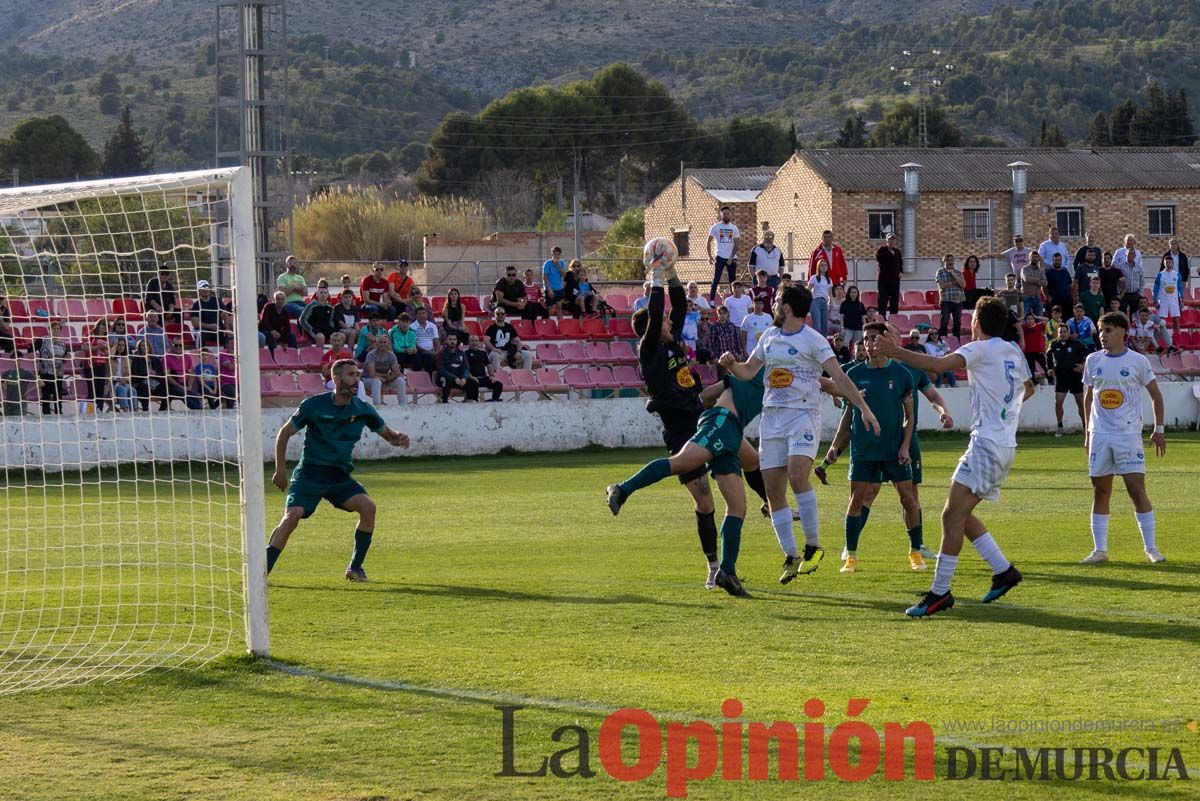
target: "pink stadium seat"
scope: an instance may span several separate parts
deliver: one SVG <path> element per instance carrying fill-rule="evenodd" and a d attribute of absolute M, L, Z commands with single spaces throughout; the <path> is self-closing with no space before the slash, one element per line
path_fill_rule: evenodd
<path fill-rule="evenodd" d="M 862 291 L 860 294 L 860 298 L 864 306 L 875 308 L 878 306 L 878 291 Z"/>
<path fill-rule="evenodd" d="M 304 369 L 319 369 L 321 365 L 324 354 L 324 349 L 317 347 L 304 347 L 299 350 L 299 360 Z"/>
<path fill-rule="evenodd" d="M 960 316 L 960 323 L 961 329 L 965 338 L 969 338 L 971 329 L 973 312 L 969 311 L 963 311 Z"/>
<path fill-rule="evenodd" d="M 922 312 L 918 312 L 916 313 L 910 313 L 908 316 L 912 327 L 916 327 L 922 325 L 933 325 L 930 314 Z"/>
<path fill-rule="evenodd" d="M 272 373 L 268 378 L 270 388 L 274 392 L 276 397 L 294 397 L 300 395 L 301 393 L 296 383 L 295 376 L 291 373 Z"/>
<path fill-rule="evenodd" d="M 560 337 L 560 333 L 555 319 L 539 319 L 534 321 L 535 330 L 542 339 L 556 339 Z"/>
<path fill-rule="evenodd" d="M 535 371 L 539 384 L 540 391 L 545 392 L 567 392 L 570 388 L 564 381 L 558 371 L 552 368 L 542 368 Z"/>
<path fill-rule="evenodd" d="M 509 371 L 509 380 L 503 382 L 506 387 L 511 387 L 516 391 L 520 392 L 525 391 L 531 391 L 536 392 L 540 390 L 540 384 L 535 374 L 532 370 L 520 369 L 514 369 Z"/>
<path fill-rule="evenodd" d="M 587 370 L 582 367 L 573 367 L 566 367 L 562 374 L 563 381 L 573 390 L 591 390 L 596 388 L 589 378 Z"/>
<path fill-rule="evenodd" d="M 1190 288 L 1185 295 L 1184 304 L 1188 306 L 1200 306 L 1200 286 Z"/>
<path fill-rule="evenodd" d="M 265 370 L 275 367 L 274 359 L 269 349 L 265 347 L 259 348 L 259 355 L 260 369 Z"/>
<path fill-rule="evenodd" d="M 1170 373 L 1178 374 L 1182 375 L 1185 368 L 1181 353 L 1176 353 L 1161 357 L 1161 362 L 1164 370 Z"/>
<path fill-rule="evenodd" d="M 544 343 L 536 347 L 536 358 L 544 364 L 564 364 L 568 361 L 562 355 L 558 344 Z"/>
<path fill-rule="evenodd" d="M 16 362 L 10 359 L 4 358 L 0 358 L 0 374 L 12 369 L 16 366 Z M 36 371 L 34 371 L 36 375 Z"/>
<path fill-rule="evenodd" d="M 926 307 L 924 292 L 920 290 L 904 290 L 902 293 L 900 307 L 905 310 L 922 309 Z"/>
<path fill-rule="evenodd" d="M 644 382 L 634 366 L 622 365 L 613 368 L 612 373 L 614 381 L 618 382 L 622 388 L 633 388 L 642 391 L 644 388 Z"/>
<path fill-rule="evenodd" d="M 1200 352 L 1192 351 L 1187 351 L 1182 354 L 1182 374 L 1189 376 L 1195 376 L 1200 375 Z"/>
<path fill-rule="evenodd" d="M 913 327 L 910 319 L 906 314 L 900 313 L 889 316 L 888 321 L 902 333 L 906 333 Z"/>
<path fill-rule="evenodd" d="M 109 313 L 108 304 L 104 298 L 91 298 L 84 301 L 87 319 L 92 320 L 96 320 L 108 317 Z"/>
<path fill-rule="evenodd" d="M 444 308 L 446 301 L 446 296 L 432 296 L 428 299 L 430 300 L 431 308 L 435 316 L 440 316 Z"/>
<path fill-rule="evenodd" d="M 422 370 L 407 370 L 405 374 L 408 390 L 412 395 L 417 396 L 424 394 L 434 394 L 439 392 L 439 391 L 429 374 Z"/>
<path fill-rule="evenodd" d="M 53 316 L 52 305 L 51 299 L 46 298 L 29 298 L 25 300 L 30 318 L 37 319 L 47 319 Z"/>
<path fill-rule="evenodd" d="M 298 378 L 298 385 L 299 389 L 304 395 L 309 396 L 320 394 L 327 391 L 326 382 L 319 372 L 306 372 L 300 374 Z"/>
<path fill-rule="evenodd" d="M 588 318 L 583 321 L 582 328 L 584 336 L 590 339 L 599 339 L 606 340 L 615 338 L 615 335 L 607 329 L 602 318 Z"/>
<path fill-rule="evenodd" d="M 610 343 L 610 355 L 613 362 L 620 364 L 636 364 L 638 360 L 636 352 L 631 344 L 627 341 L 622 340 L 618 340 Z"/>
<path fill-rule="evenodd" d="M 587 360 L 596 364 L 609 364 L 613 361 L 609 346 L 607 342 L 587 342 L 584 347 L 587 356 Z"/>
<path fill-rule="evenodd" d="M 618 314 L 627 314 L 631 312 L 631 302 L 626 294 L 615 292 L 610 292 L 605 295 L 604 299 L 614 310 Z"/>
<path fill-rule="evenodd" d="M 608 366 L 594 366 L 587 369 L 587 377 L 595 387 L 602 389 L 620 389 L 620 382 L 615 381 L 611 370 Z"/>
<path fill-rule="evenodd" d="M 519 337 L 525 342 L 535 341 L 541 338 L 537 333 L 532 321 L 521 319 L 515 319 L 510 322 L 514 327 Z"/>
<path fill-rule="evenodd" d="M 298 350 L 289 348 L 277 347 L 274 354 L 274 362 L 277 367 L 281 369 L 292 370 L 298 370 L 303 369 Z"/>
<path fill-rule="evenodd" d="M 625 339 L 635 339 L 637 338 L 630 318 L 622 317 L 615 317 L 609 322 L 610 329 L 614 336 Z"/>
<path fill-rule="evenodd" d="M 580 342 L 565 342 L 560 347 L 560 354 L 564 364 L 571 364 L 580 365 L 589 363 L 589 359 L 584 344 Z"/>
<path fill-rule="evenodd" d="M 558 326 L 558 337 L 564 339 L 584 339 L 584 334 L 582 326 L 578 319 L 568 317 L 564 317 L 562 321 Z"/>
<path fill-rule="evenodd" d="M 54 315 L 66 319 L 74 321 L 88 321 L 86 303 L 81 299 L 63 299 L 54 302 Z"/>

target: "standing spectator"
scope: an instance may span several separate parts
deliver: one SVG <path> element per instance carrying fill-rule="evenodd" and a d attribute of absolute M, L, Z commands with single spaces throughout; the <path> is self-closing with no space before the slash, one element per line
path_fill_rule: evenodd
<path fill-rule="evenodd" d="M 730 322 L 735 328 L 740 326 L 743 319 L 753 309 L 753 297 L 744 293 L 744 286 L 741 281 L 735 281 L 730 284 L 730 294 L 726 297 L 722 307 L 728 311 Z M 650 283 L 645 284 L 645 296 L 648 301 Z"/>
<path fill-rule="evenodd" d="M 1133 234 L 1127 234 L 1124 238 L 1124 245 L 1113 254 L 1113 264 L 1121 273 L 1121 282 L 1122 308 L 1128 316 L 1134 316 L 1139 306 L 1145 281 L 1142 254 L 1136 247 L 1136 239 Z"/>
<path fill-rule="evenodd" d="M 466 343 L 468 335 L 466 331 L 464 322 L 465 314 L 465 309 L 461 301 L 460 291 L 456 288 L 452 288 L 448 291 L 443 311 L 442 331 L 444 336 L 450 333 L 455 333 L 458 342 Z"/>
<path fill-rule="evenodd" d="M 1090 277 L 1098 272 L 1103 255 L 1102 249 L 1094 245 L 1094 237 L 1092 231 L 1087 231 L 1084 237 L 1084 244 L 1076 250 L 1072 262 L 1076 287 L 1076 296 L 1088 290 Z"/>
<path fill-rule="evenodd" d="M 1022 350 L 1025 356 L 1031 380 L 1036 386 L 1041 380 L 1035 370 L 1035 366 L 1040 365 L 1044 375 L 1048 369 L 1046 358 L 1046 329 L 1036 315 L 1031 312 L 1026 312 L 1022 326 L 1023 338 Z"/>
<path fill-rule="evenodd" d="M 1072 263 L 1072 255 L 1066 243 L 1060 240 L 1060 233 L 1057 225 L 1050 225 L 1048 229 L 1048 235 L 1046 240 L 1039 244 L 1038 251 L 1042 263 L 1048 270 L 1052 267 L 1054 254 L 1058 253 L 1061 258 L 1061 263 L 1064 268 L 1068 268 Z M 1068 274 L 1072 271 L 1068 269 Z"/>
<path fill-rule="evenodd" d="M 737 260 L 737 245 L 740 234 L 738 227 L 732 223 L 732 213 L 729 206 L 722 206 L 719 211 L 721 218 L 710 227 L 706 244 L 707 257 L 714 269 L 714 276 L 710 287 L 709 300 L 715 302 L 718 287 L 721 282 L 723 271 L 728 271 L 728 280 L 732 281 L 736 278 Z"/>
<path fill-rule="evenodd" d="M 290 316 L 294 319 L 298 318 L 303 311 L 308 289 L 307 281 L 300 272 L 298 259 L 293 255 L 289 255 L 285 260 L 285 271 L 276 278 L 276 290 L 284 292 L 286 305 Z"/>
<path fill-rule="evenodd" d="M 693 281 L 688 283 L 686 288 L 688 301 L 694 304 L 697 309 L 706 310 L 712 309 L 715 304 L 709 302 L 707 297 L 701 295 L 697 281 Z"/>
<path fill-rule="evenodd" d="M 132 374 L 130 357 L 128 351 L 128 339 L 122 338 L 115 341 L 110 347 L 110 381 L 116 410 L 123 411 L 133 411 L 134 407 L 139 399 L 132 383 Z"/>
<path fill-rule="evenodd" d="M 1072 288 L 1073 284 L 1073 276 L 1066 266 L 1060 253 L 1054 253 L 1049 268 L 1045 270 L 1046 286 L 1046 293 L 1052 306 L 1056 305 L 1069 310 L 1073 304 Z"/>
<path fill-rule="evenodd" d="M 775 290 L 768 285 L 766 271 L 760 270 L 755 276 L 755 283 L 751 288 L 749 293 L 754 301 L 761 301 L 763 309 L 770 311 L 773 307 L 773 302 L 775 294 Z"/>
<path fill-rule="evenodd" d="M 259 331 L 267 337 L 265 344 L 273 355 L 276 347 L 282 346 L 296 348 L 297 344 L 291 329 L 291 321 L 285 302 L 285 294 L 281 291 L 276 291 L 273 296 L 273 302 L 265 306 L 260 314 Z"/>
<path fill-rule="evenodd" d="M 503 383 L 495 377 L 495 371 L 488 353 L 483 347 L 482 339 L 477 335 L 470 335 L 468 342 L 468 347 L 464 354 L 468 364 L 468 372 L 482 388 L 486 388 L 492 390 L 492 396 L 487 402 L 500 402 L 503 389 Z"/>
<path fill-rule="evenodd" d="M 437 325 L 429 319 L 429 310 L 425 307 L 418 307 L 413 325 L 415 333 L 417 351 L 416 356 L 419 369 L 432 374 L 436 367 L 436 356 L 439 345 L 439 337 Z"/>
<path fill-rule="evenodd" d="M 402 312 L 407 310 L 407 304 L 411 291 L 415 285 L 413 280 L 409 275 L 409 265 L 406 259 L 401 259 L 397 264 L 395 269 L 387 275 L 386 279 L 389 285 L 388 300 L 392 306 L 392 315 L 390 319 L 395 319 Z"/>
<path fill-rule="evenodd" d="M 1175 266 L 1175 260 L 1170 252 L 1163 255 L 1153 287 L 1153 298 L 1159 314 L 1173 330 L 1174 336 L 1179 334 L 1179 321 L 1186 284 L 1181 273 Z"/>
<path fill-rule="evenodd" d="M 845 256 L 841 247 L 835 243 L 832 230 L 825 230 L 822 234 L 822 240 L 810 255 L 808 274 L 810 278 L 818 274 L 818 261 L 823 258 L 828 262 L 828 274 L 832 284 L 838 285 L 846 282 L 848 275 L 848 270 Z"/>
<path fill-rule="evenodd" d="M 753 274 L 759 269 L 766 269 L 768 277 L 768 285 L 774 289 L 778 288 L 785 265 L 783 251 L 774 245 L 774 233 L 766 229 L 763 233 L 763 241 L 752 249 L 749 260 L 749 267 Z"/>
<path fill-rule="evenodd" d="M 1088 289 L 1080 294 L 1079 302 L 1083 307 L 1087 316 L 1091 319 L 1093 323 L 1097 323 L 1100 315 L 1105 309 L 1105 297 L 1101 289 L 1101 281 L 1099 277 L 1090 277 Z"/>
<path fill-rule="evenodd" d="M 831 291 L 834 284 L 830 276 L 830 263 L 822 257 L 818 259 L 815 273 L 808 278 L 808 287 L 812 295 L 812 302 L 810 310 L 814 328 L 823 336 L 827 336 L 829 332 L 829 303 Z"/>
<path fill-rule="evenodd" d="M 722 306 L 717 309 L 717 316 L 716 321 L 709 324 L 704 346 L 705 350 L 716 358 L 726 352 L 734 353 L 739 361 L 744 360 L 746 354 L 742 347 L 742 340 L 738 328 L 732 321 L 731 315 L 727 306 Z"/>
<path fill-rule="evenodd" d="M 431 304 L 426 300 L 420 287 L 413 287 L 409 294 L 408 307 L 408 312 L 411 318 L 416 319 L 417 312 L 424 309 L 429 320 L 434 320 L 434 315 Z"/>
<path fill-rule="evenodd" d="M 364 316 L 362 309 L 357 305 L 355 293 L 350 289 L 343 289 L 340 294 L 339 301 L 333 308 L 332 321 L 334 329 L 342 334 L 347 345 L 352 348 L 356 345 L 358 330 L 357 326 Z"/>
<path fill-rule="evenodd" d="M 884 245 L 877 250 L 875 256 L 877 263 L 877 282 L 878 294 L 877 309 L 884 318 L 889 314 L 898 314 L 900 295 L 900 285 L 903 268 L 903 258 L 901 250 L 897 246 L 897 236 L 893 233 L 888 233 Z"/>
<path fill-rule="evenodd" d="M 164 328 L 182 326 L 182 319 L 179 303 L 178 293 L 171 279 L 171 271 L 165 267 L 160 269 L 158 275 L 150 279 L 147 283 L 144 294 L 143 303 L 145 310 L 160 313 Z"/>
<path fill-rule="evenodd" d="M 225 346 L 226 342 L 221 335 L 223 310 L 220 301 L 214 294 L 208 281 L 202 279 L 197 282 L 196 287 L 198 296 L 189 313 L 193 329 L 196 333 L 196 346 L 201 348 Z M 301 303 L 301 309 L 305 308 Z"/>
<path fill-rule="evenodd" d="M 1067 323 L 1068 333 L 1086 347 L 1089 352 L 1096 349 L 1095 337 L 1096 333 L 1096 326 L 1086 314 L 1084 306 L 1080 303 L 1073 306 L 1073 316 Z"/>
<path fill-rule="evenodd" d="M 385 325 L 383 312 L 377 310 L 369 312 L 366 325 L 359 331 L 355 347 L 355 359 L 364 364 L 367 353 L 373 346 L 376 338 L 389 335 L 389 328 Z"/>
<path fill-rule="evenodd" d="M 924 345 L 925 352 L 930 355 L 939 358 L 951 352 L 950 348 L 937 330 L 931 330 Z M 956 379 L 954 371 L 946 371 L 942 373 L 933 375 L 935 386 L 939 388 L 945 383 L 948 387 L 952 388 L 956 386 Z"/>
<path fill-rule="evenodd" d="M 369 314 L 371 310 L 377 310 L 389 321 L 393 320 L 395 312 L 390 298 L 391 286 L 384 275 L 384 268 L 382 264 L 376 262 L 372 264 L 371 271 L 360 281 L 360 293 L 363 307 Z"/>
<path fill-rule="evenodd" d="M 699 335 L 699 325 L 701 313 L 693 302 L 688 301 L 683 326 L 680 337 L 683 343 L 689 359 L 705 362 L 699 358 L 697 347 Z"/>
<path fill-rule="evenodd" d="M 374 345 L 367 354 L 365 365 L 365 373 L 360 380 L 369 393 L 375 406 L 384 406 L 384 395 L 389 391 L 395 391 L 398 405 L 407 405 L 407 387 L 403 371 L 395 354 L 388 337 L 377 337 Z"/>
<path fill-rule="evenodd" d="M 455 388 L 463 391 L 468 401 L 478 401 L 479 382 L 470 375 L 468 362 L 465 355 L 457 346 L 457 336 L 451 333 L 446 336 L 446 344 L 436 356 L 436 383 L 441 389 L 441 402 L 447 404 L 451 393 Z M 497 310 L 497 314 L 502 314 L 502 310 Z"/>
<path fill-rule="evenodd" d="M 1031 251 L 1027 265 L 1020 272 L 1020 281 L 1025 313 L 1031 312 L 1036 316 L 1041 316 L 1044 310 L 1042 299 L 1042 292 L 1046 284 L 1046 272 L 1041 262 L 1039 254 Z"/>
<path fill-rule="evenodd" d="M 16 355 L 16 347 L 14 330 L 12 326 L 12 316 L 5 297 L 0 296 L 0 351 L 6 352 L 14 356 Z"/>
<path fill-rule="evenodd" d="M 213 354 L 206 350 L 202 350 L 198 359 L 188 374 L 186 406 L 192 410 L 201 410 L 206 404 L 210 410 L 219 407 L 221 397 L 219 375 L 219 369 Z"/>
<path fill-rule="evenodd" d="M 1045 342 L 1047 349 L 1049 343 L 1057 339 L 1057 329 L 1066 325 L 1062 308 L 1058 305 L 1051 307 L 1049 319 L 1046 319 L 1044 323 Z"/>
<path fill-rule="evenodd" d="M 330 335 L 330 349 L 323 355 L 320 368 L 322 376 L 328 383 L 332 378 L 332 364 L 341 359 L 354 359 L 354 352 L 347 346 L 345 335 L 340 331 Z"/>
<path fill-rule="evenodd" d="M 846 290 L 846 299 L 841 303 L 840 308 L 843 321 L 843 328 L 844 338 L 848 349 L 853 349 L 854 344 L 863 340 L 863 332 L 864 320 L 867 310 L 860 298 L 860 293 L 857 285 L 849 285 Z"/>
<path fill-rule="evenodd" d="M 298 324 L 301 329 L 317 347 L 323 347 L 332 335 L 338 328 L 335 322 L 335 308 L 330 302 L 328 288 L 318 288 L 312 300 L 304 309 L 300 316 Z"/>
<path fill-rule="evenodd" d="M 528 350 L 521 341 L 514 327 L 506 321 L 504 309 L 496 309 L 493 314 L 494 321 L 484 333 L 490 345 L 492 365 L 498 369 L 503 358 L 511 368 L 532 369 L 533 353 Z"/>
<path fill-rule="evenodd" d="M 961 337 L 961 315 L 966 298 L 965 293 L 965 278 L 955 267 L 953 254 L 946 254 L 943 258 L 943 263 L 936 275 L 936 281 L 939 287 L 940 307 L 939 336 L 945 337 L 951 322 L 955 337 Z"/>
<path fill-rule="evenodd" d="M 1120 300 L 1121 291 L 1120 284 L 1122 277 L 1121 271 L 1113 263 L 1113 256 L 1111 252 L 1105 251 L 1102 255 L 1102 260 L 1098 275 L 1101 282 L 1101 287 L 1105 300 L 1103 309 L 1108 310 L 1111 305 L 1111 301 L 1115 299 Z"/>
<path fill-rule="evenodd" d="M 1089 351 L 1078 341 L 1072 339 L 1067 330 L 1060 327 L 1056 341 L 1052 342 L 1048 354 L 1048 366 L 1054 380 L 1055 400 L 1055 407 L 1057 422 L 1056 436 L 1063 436 L 1063 407 L 1065 398 L 1068 393 L 1073 395 L 1081 423 L 1085 422 L 1083 399 L 1083 368 Z"/>
<path fill-rule="evenodd" d="M 983 258 L 1004 258 L 1008 264 L 1008 271 L 1019 277 L 1024 269 L 1028 266 L 1033 256 L 1034 252 L 1024 246 L 1024 239 L 1022 234 L 1016 234 L 1013 238 L 1013 246 L 1001 252 L 984 254 Z"/>
<path fill-rule="evenodd" d="M 742 352 L 751 353 L 766 330 L 773 325 L 773 319 L 771 315 L 763 312 L 764 303 L 761 297 L 756 297 L 754 301 L 753 312 L 745 316 L 740 327 L 742 338 Z"/>
<path fill-rule="evenodd" d="M 554 246 L 551 251 L 551 258 L 546 260 L 542 266 L 542 278 L 545 291 L 545 304 L 548 310 L 553 310 L 560 324 L 562 320 L 562 305 L 565 298 L 564 283 L 566 268 L 562 258 L 562 251 L 560 247 Z"/>
<path fill-rule="evenodd" d="M 846 284 L 833 286 L 829 303 L 829 330 L 831 334 L 843 331 L 843 320 L 841 312 L 841 305 L 845 299 L 845 292 Z"/>
<path fill-rule="evenodd" d="M 505 268 L 505 275 L 496 281 L 492 294 L 493 308 L 504 308 L 506 312 L 514 316 L 529 320 L 537 319 L 537 313 L 530 307 L 526 285 L 517 276 L 517 271 L 515 265 L 510 265 Z M 466 338 L 459 341 L 466 344 Z"/>
<path fill-rule="evenodd" d="M 107 401 L 111 409 L 110 390 L 110 377 L 108 327 L 106 319 L 100 319 L 93 326 L 90 337 L 85 344 L 85 376 L 89 381 L 91 396 L 95 411 L 102 412 Z"/>
<path fill-rule="evenodd" d="M 644 282 L 643 287 L 643 294 L 634 300 L 631 305 L 632 312 L 636 312 L 648 305 L 651 288 L 651 282 Z"/>
<path fill-rule="evenodd" d="M 162 386 L 161 381 L 157 379 L 151 365 L 148 345 L 145 339 L 137 340 L 132 353 L 129 357 L 130 369 L 130 383 L 138 405 L 143 412 L 148 411 L 151 397 L 156 395 L 157 390 Z"/>
<path fill-rule="evenodd" d="M 1169 250 L 1163 255 L 1171 257 L 1174 267 L 1181 274 L 1183 285 L 1187 289 L 1190 281 L 1190 266 L 1187 254 L 1182 252 L 1179 247 L 1179 240 L 1175 237 L 1171 237 L 1169 241 Z"/>
<path fill-rule="evenodd" d="M 36 342 L 36 364 L 38 376 L 41 382 L 40 396 L 42 415 L 62 414 L 62 400 L 66 362 L 70 352 L 69 342 L 63 334 L 63 322 L 55 320 L 50 323 L 49 335 Z"/>
<path fill-rule="evenodd" d="M 1005 274 L 1005 286 L 996 293 L 996 294 L 1014 314 L 1021 312 L 1022 298 L 1022 294 L 1017 285 L 1017 276 L 1012 272 Z"/>
<path fill-rule="evenodd" d="M 981 295 L 980 289 L 977 283 L 978 273 L 980 265 L 978 257 L 972 254 L 965 257 L 962 272 L 964 282 L 963 287 L 965 300 L 964 309 L 973 309 L 975 302 Z"/>

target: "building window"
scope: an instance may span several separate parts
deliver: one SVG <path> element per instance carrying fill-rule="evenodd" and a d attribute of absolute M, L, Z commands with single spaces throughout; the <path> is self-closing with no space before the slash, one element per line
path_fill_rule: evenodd
<path fill-rule="evenodd" d="M 1057 208 L 1055 214 L 1055 223 L 1059 230 L 1060 236 L 1064 238 L 1082 238 L 1083 226 L 1083 208 Z"/>
<path fill-rule="evenodd" d="M 990 240 L 990 234 L 989 209 L 963 209 L 963 240 Z"/>
<path fill-rule="evenodd" d="M 1175 236 L 1175 206 L 1153 206 L 1148 208 L 1148 232 L 1150 236 Z"/>
<path fill-rule="evenodd" d="M 867 239 L 873 241 L 882 241 L 891 233 L 895 233 L 895 210 L 867 210 Z"/>
<path fill-rule="evenodd" d="M 689 230 L 673 231 L 673 240 L 678 252 L 679 257 L 689 257 Z"/>

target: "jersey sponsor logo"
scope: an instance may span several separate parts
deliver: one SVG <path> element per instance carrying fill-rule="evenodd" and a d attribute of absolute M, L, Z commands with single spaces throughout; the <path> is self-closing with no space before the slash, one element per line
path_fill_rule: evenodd
<path fill-rule="evenodd" d="M 678 369 L 675 374 L 677 384 L 681 387 L 690 389 L 695 387 L 695 380 L 690 370 L 686 365 Z"/>
<path fill-rule="evenodd" d="M 770 387 L 779 389 L 789 387 L 794 382 L 794 377 L 791 371 L 783 368 L 773 368 L 768 375 L 768 382 Z"/>
<path fill-rule="evenodd" d="M 1124 394 L 1121 390 L 1115 389 L 1105 389 L 1100 392 L 1098 397 L 1101 408 L 1108 410 L 1117 409 L 1123 405 L 1125 398 Z"/>
<path fill-rule="evenodd" d="M 1166 294 L 1174 294 L 1177 288 L 1173 285 L 1168 284 L 1165 288 Z"/>

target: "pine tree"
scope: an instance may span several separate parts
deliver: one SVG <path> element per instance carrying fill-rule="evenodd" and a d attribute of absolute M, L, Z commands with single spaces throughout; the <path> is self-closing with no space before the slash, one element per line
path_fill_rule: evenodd
<path fill-rule="evenodd" d="M 1102 112 L 1097 112 L 1092 120 L 1087 137 L 1088 144 L 1093 147 L 1106 147 L 1112 144 L 1109 128 L 1108 117 Z"/>
<path fill-rule="evenodd" d="M 1157 146 L 1165 143 L 1170 137 L 1166 98 L 1161 86 L 1157 81 L 1152 81 L 1146 90 L 1144 103 L 1136 109 L 1130 124 L 1130 144 L 1136 146 Z"/>
<path fill-rule="evenodd" d="M 1173 146 L 1189 147 L 1193 145 L 1196 138 L 1194 125 L 1191 119 L 1185 90 L 1181 88 L 1175 92 L 1169 93 L 1166 99 L 1169 139 L 1165 144 Z"/>
<path fill-rule="evenodd" d="M 146 174 L 153 168 L 152 147 L 145 146 L 140 135 L 133 127 L 130 106 L 126 105 L 121 112 L 120 121 L 116 129 L 104 146 L 103 173 L 111 177 L 117 177 Z"/>
<path fill-rule="evenodd" d="M 847 118 L 835 141 L 835 145 L 840 148 L 863 148 L 867 145 L 866 137 L 865 120 L 860 113 Z"/>
<path fill-rule="evenodd" d="M 1040 146 L 1050 148 L 1063 148 L 1067 146 L 1067 141 L 1065 135 L 1057 124 L 1050 125 L 1047 129 L 1044 119 L 1043 121 L 1043 131 Z"/>
<path fill-rule="evenodd" d="M 789 146 L 793 154 L 799 150 L 799 142 L 794 121 L 790 124 L 789 135 Z"/>
<path fill-rule="evenodd" d="M 1113 146 L 1129 146 L 1131 142 L 1131 124 L 1136 113 L 1137 108 L 1132 101 L 1127 101 L 1114 109 L 1110 118 L 1110 141 Z"/>

